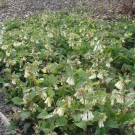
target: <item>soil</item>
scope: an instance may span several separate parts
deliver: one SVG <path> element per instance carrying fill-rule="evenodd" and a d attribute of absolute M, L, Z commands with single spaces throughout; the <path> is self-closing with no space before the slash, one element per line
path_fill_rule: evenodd
<path fill-rule="evenodd" d="M 109 4 L 108 0 L 7 0 L 9 1 L 5 3 L 1 6 L 0 7 L 0 21 L 2 21 L 9 18 L 15 18 L 17 17 L 24 18 L 41 13 L 48 11 L 54 12 L 62 9 L 70 10 L 75 8 L 79 6 L 84 8 L 84 11 L 88 11 L 96 17 L 101 17 L 105 18 L 106 16 L 110 16 L 110 15 L 113 11 L 117 12 L 120 8 L 122 3 L 118 2 L 118 0 L 114 0 L 113 1 L 113 3 Z M 119 0 L 120 1 L 122 0 Z"/>
<path fill-rule="evenodd" d="M 10 105 L 9 107 L 6 103 L 6 97 L 4 93 L 0 93 L 0 112 L 1 112 L 6 116 L 8 117 L 8 115 L 11 110 Z M 9 134 L 7 133 L 7 129 L 4 125 L 3 121 L 0 119 L 0 135 L 5 135 Z M 1 86 L 0 85 L 0 87 L 1 87 Z"/>

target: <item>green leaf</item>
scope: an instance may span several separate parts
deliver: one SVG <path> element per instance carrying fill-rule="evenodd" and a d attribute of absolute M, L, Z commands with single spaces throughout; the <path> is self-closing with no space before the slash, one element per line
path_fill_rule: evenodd
<path fill-rule="evenodd" d="M 0 78 L 0 83 L 4 83 L 4 79 L 2 78 Z"/>
<path fill-rule="evenodd" d="M 55 123 L 56 125 L 56 127 L 63 126 L 65 126 L 67 123 L 67 119 L 64 117 L 60 118 L 58 118 Z"/>
<path fill-rule="evenodd" d="M 79 77 L 84 78 L 84 79 L 87 78 L 87 73 L 81 69 L 77 70 L 76 73 L 77 73 Z"/>
<path fill-rule="evenodd" d="M 50 75 L 48 79 L 49 83 L 49 84 L 53 84 L 57 81 L 57 77 L 53 76 L 55 75 Z"/>
<path fill-rule="evenodd" d="M 49 97 L 52 97 L 50 98 L 54 97 L 55 93 L 52 89 L 49 89 L 48 92 Z"/>
<path fill-rule="evenodd" d="M 81 114 L 75 114 L 77 115 L 73 115 L 73 118 L 75 122 L 77 122 L 81 120 Z"/>
<path fill-rule="evenodd" d="M 40 119 L 48 119 L 54 116 L 52 115 L 54 114 L 48 114 L 47 112 L 43 112 L 39 114 L 38 117 Z"/>
<path fill-rule="evenodd" d="M 33 91 L 29 93 L 30 99 L 32 99 L 36 96 L 36 92 L 34 91 Z"/>
<path fill-rule="evenodd" d="M 57 100 L 56 105 L 59 106 L 59 107 L 64 105 L 65 103 L 65 102 L 61 100 Z"/>
<path fill-rule="evenodd" d="M 87 126 L 86 122 L 82 121 L 78 123 L 75 123 L 76 126 L 84 130 L 85 130 Z"/>
<path fill-rule="evenodd" d="M 109 120 L 107 123 L 107 126 L 111 128 L 118 128 L 118 123 L 117 122 L 113 120 Z"/>
<path fill-rule="evenodd" d="M 25 123 L 23 130 L 24 133 L 26 134 L 30 126 L 30 123 Z"/>
<path fill-rule="evenodd" d="M 12 102 L 17 105 L 21 105 L 23 102 L 23 100 L 19 97 L 14 97 L 13 99 L 12 97 Z"/>
<path fill-rule="evenodd" d="M 93 134 L 96 135 L 101 135 L 101 129 L 97 128 L 95 133 Z"/>
<path fill-rule="evenodd" d="M 30 117 L 31 115 L 31 113 L 29 112 L 21 112 L 20 116 L 24 119 L 26 119 Z"/>
<path fill-rule="evenodd" d="M 43 128 L 45 129 L 41 129 L 47 134 L 52 131 L 52 130 L 48 128 Z"/>
<path fill-rule="evenodd" d="M 118 122 L 121 123 L 123 123 L 127 121 L 131 120 L 135 118 L 135 114 L 128 113 L 130 114 L 125 114 L 118 118 Z"/>
<path fill-rule="evenodd" d="M 135 102 L 135 100 L 129 100 L 125 102 L 125 106 L 128 107 L 132 106 Z"/>

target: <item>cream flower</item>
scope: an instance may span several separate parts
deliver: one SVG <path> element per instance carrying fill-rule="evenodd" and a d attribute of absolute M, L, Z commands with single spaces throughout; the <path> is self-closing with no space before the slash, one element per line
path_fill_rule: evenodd
<path fill-rule="evenodd" d="M 29 107 L 30 111 L 35 112 L 36 112 L 36 110 L 38 107 L 38 105 L 34 103 L 32 103 L 34 104 Z"/>
<path fill-rule="evenodd" d="M 87 121 L 86 122 L 88 121 L 87 114 L 88 113 L 83 113 L 81 116 L 83 121 Z"/>
<path fill-rule="evenodd" d="M 116 99 L 117 103 L 123 104 L 124 102 L 123 96 L 119 94 L 120 95 L 117 95 Z"/>
<path fill-rule="evenodd" d="M 103 73 L 101 72 L 99 72 L 97 76 L 98 78 L 103 80 L 104 78 Z"/>
<path fill-rule="evenodd" d="M 84 104 L 86 103 L 86 100 L 83 98 L 81 98 L 80 101 L 83 105 Z"/>
<path fill-rule="evenodd" d="M 42 71 L 44 72 L 42 73 L 47 73 L 47 67 L 44 67 Z"/>
<path fill-rule="evenodd" d="M 94 118 L 94 116 L 91 111 L 88 111 L 88 120 L 93 120 Z"/>
<path fill-rule="evenodd" d="M 8 47 L 7 45 L 2 45 L 1 49 L 5 50 L 9 48 Z"/>
<path fill-rule="evenodd" d="M 101 100 L 101 104 L 105 104 L 106 100 L 106 96 L 104 96 Z"/>
<path fill-rule="evenodd" d="M 72 77 L 68 77 L 67 81 L 66 82 L 70 85 L 75 85 L 74 78 Z"/>
<path fill-rule="evenodd" d="M 6 56 L 8 56 L 9 58 L 10 54 L 7 50 L 6 52 Z"/>
<path fill-rule="evenodd" d="M 105 66 L 108 67 L 110 67 L 110 62 L 107 62 Z"/>
<path fill-rule="evenodd" d="M 43 91 L 41 94 L 41 92 L 39 93 L 40 97 L 44 100 L 48 97 L 47 96 L 46 92 Z"/>
<path fill-rule="evenodd" d="M 25 106 L 28 102 L 29 97 L 28 93 L 25 93 L 23 97 L 23 103 Z"/>
<path fill-rule="evenodd" d="M 97 103 L 97 99 L 93 99 L 91 102 L 91 103 L 93 106 Z"/>
<path fill-rule="evenodd" d="M 128 78 L 124 81 L 127 85 L 130 81 L 131 82 L 132 81 Z"/>
<path fill-rule="evenodd" d="M 49 135 L 59 135 L 55 132 L 50 132 L 52 133 L 46 134 Z"/>
<path fill-rule="evenodd" d="M 84 112 L 81 116 L 82 120 L 85 121 L 90 121 L 94 119 L 94 117 L 91 111 L 88 110 Z"/>
<path fill-rule="evenodd" d="M 96 74 L 94 72 L 90 77 L 89 75 L 89 79 L 95 79 L 96 78 Z"/>
<path fill-rule="evenodd" d="M 116 99 L 118 93 L 119 93 L 115 88 L 112 92 L 111 99 L 111 105 L 114 105 L 114 103 Z"/>
<path fill-rule="evenodd" d="M 122 94 L 121 93 L 121 92 L 116 91 L 118 90 L 113 90 L 112 92 L 111 101 L 111 105 L 115 105 L 114 104 L 115 99 L 117 103 L 123 104 L 124 103 L 124 99 Z"/>
<path fill-rule="evenodd" d="M 25 72 L 24 77 L 26 78 L 30 77 L 30 76 L 29 72 Z"/>
<path fill-rule="evenodd" d="M 30 74 L 27 66 L 25 69 L 24 77 L 26 78 L 30 77 Z"/>
<path fill-rule="evenodd" d="M 83 98 L 85 95 L 85 89 L 84 88 L 80 88 L 79 91 L 78 89 L 74 95 L 77 99 Z"/>
<path fill-rule="evenodd" d="M 25 57 L 23 57 L 22 60 L 25 61 L 28 59 Z"/>
<path fill-rule="evenodd" d="M 58 90 L 59 89 L 57 85 L 53 85 L 55 90 Z"/>
<path fill-rule="evenodd" d="M 99 121 L 98 123 L 99 127 L 100 128 L 104 127 L 104 125 L 103 121 Z"/>
<path fill-rule="evenodd" d="M 105 113 L 100 113 L 99 116 L 99 123 L 98 121 L 99 128 L 100 128 L 104 127 L 104 123 L 102 122 L 105 122 L 107 117 Z"/>
<path fill-rule="evenodd" d="M 85 88 L 85 90 L 89 91 L 87 92 L 92 92 L 93 90 L 93 89 L 92 85 L 86 85 Z"/>
<path fill-rule="evenodd" d="M 65 108 L 61 107 L 59 107 L 55 113 L 56 114 L 61 117 L 62 116 L 63 116 L 65 112 Z"/>
<path fill-rule="evenodd" d="M 115 87 L 119 89 L 119 90 L 123 90 L 124 88 L 124 84 L 122 80 L 119 80 L 115 85 Z"/>
<path fill-rule="evenodd" d="M 51 105 L 53 101 L 54 100 L 48 97 L 45 101 L 45 103 L 49 106 L 47 107 L 51 107 Z"/>
<path fill-rule="evenodd" d="M 12 84 L 16 85 L 14 84 L 16 84 L 16 79 L 14 77 L 12 80 Z"/>
<path fill-rule="evenodd" d="M 72 104 L 73 98 L 69 96 L 67 98 L 66 96 L 66 101 L 69 108 L 71 107 L 71 102 Z"/>

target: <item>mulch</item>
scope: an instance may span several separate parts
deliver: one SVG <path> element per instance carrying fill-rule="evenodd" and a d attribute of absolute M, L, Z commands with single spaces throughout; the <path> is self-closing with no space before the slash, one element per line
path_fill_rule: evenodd
<path fill-rule="evenodd" d="M 100 17 L 110 16 L 110 13 L 112 12 L 109 11 L 112 6 L 116 9 L 114 10 L 117 11 L 121 5 L 119 4 L 122 4 L 116 1 L 118 0 L 113 0 L 114 3 L 109 6 L 109 4 L 108 0 L 7 0 L 10 1 L 0 7 L 0 22 L 1 22 L 6 19 L 11 18 L 25 18 L 30 16 L 40 14 L 38 13 L 49 12 L 47 11 L 54 12 L 63 9 L 71 11 L 73 9 L 80 6 L 84 8 L 84 11 L 92 11 L 93 16 Z"/>

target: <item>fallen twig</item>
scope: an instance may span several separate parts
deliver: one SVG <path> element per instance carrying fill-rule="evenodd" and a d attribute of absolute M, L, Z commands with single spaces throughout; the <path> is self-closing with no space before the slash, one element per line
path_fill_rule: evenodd
<path fill-rule="evenodd" d="M 11 124 L 10 123 L 8 119 L 1 111 L 0 113 L 0 118 L 5 126 L 7 127 Z"/>

